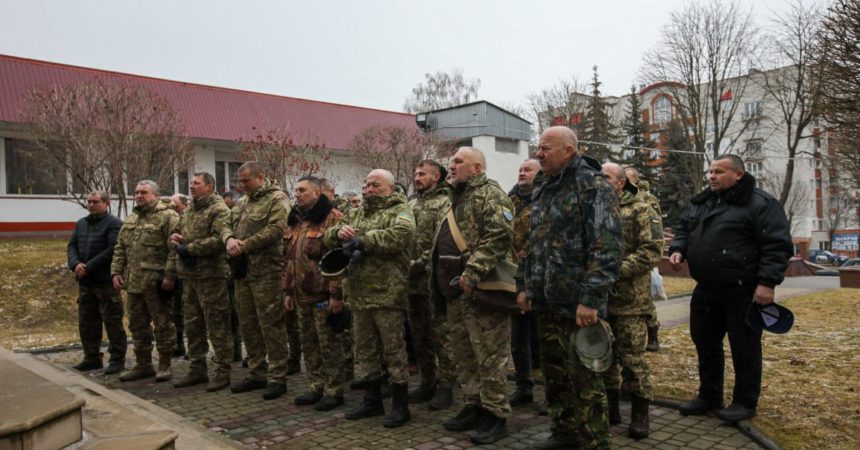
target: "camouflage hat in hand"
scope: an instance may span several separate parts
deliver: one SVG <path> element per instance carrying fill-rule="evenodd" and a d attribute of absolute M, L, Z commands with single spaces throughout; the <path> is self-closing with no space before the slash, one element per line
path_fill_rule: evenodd
<path fill-rule="evenodd" d="M 613 358 L 612 347 L 614 339 L 611 329 L 608 323 L 602 319 L 598 318 L 597 323 L 590 326 L 577 328 L 575 332 L 571 337 L 570 351 L 576 355 L 571 355 L 579 358 L 583 365 L 590 370 L 597 373 L 603 372 L 609 368 Z"/>

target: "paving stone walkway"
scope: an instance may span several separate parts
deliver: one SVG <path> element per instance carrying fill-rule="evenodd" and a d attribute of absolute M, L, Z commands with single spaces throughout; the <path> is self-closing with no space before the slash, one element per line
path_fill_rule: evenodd
<path fill-rule="evenodd" d="M 440 449 L 453 450 L 473 447 L 466 433 L 447 432 L 440 423 L 460 411 L 456 406 L 447 411 L 431 412 L 423 404 L 411 405 L 412 421 L 403 427 L 396 429 L 383 428 L 381 417 L 350 421 L 344 419 L 344 411 L 361 401 L 362 391 L 346 391 L 346 405 L 331 412 L 318 412 L 309 406 L 295 406 L 292 401 L 293 397 L 305 391 L 307 381 L 303 373 L 288 377 L 288 395 L 276 400 L 263 401 L 259 391 L 233 395 L 228 390 L 212 393 L 205 392 L 205 385 L 176 389 L 169 383 L 155 383 L 154 378 L 128 383 L 119 382 L 116 375 L 104 376 L 99 370 L 88 373 L 89 379 L 114 389 L 121 389 L 194 422 L 212 433 L 220 433 L 250 449 L 410 449 L 423 450 Z M 758 449 L 757 445 L 736 428 L 725 424 L 714 416 L 686 417 L 680 415 L 673 409 L 652 405 L 651 414 L 652 435 L 647 439 L 635 441 L 625 436 L 629 418 L 629 404 L 622 401 L 622 412 L 626 422 L 613 428 L 613 447 L 643 449 Z M 549 419 L 538 414 L 537 404 L 516 408 L 508 423 L 510 436 L 487 448 L 508 449 L 526 449 L 549 436 Z M 67 351 L 36 356 L 45 362 L 68 369 L 82 357 L 80 351 Z M 174 377 L 178 378 L 187 372 L 188 361 L 174 358 Z M 235 363 L 233 375 L 235 381 L 241 379 L 247 370 Z M 538 384 L 535 397 L 543 400 L 543 388 Z M 418 378 L 413 376 L 411 383 L 416 386 Z M 386 411 L 390 407 L 390 400 L 386 400 Z"/>

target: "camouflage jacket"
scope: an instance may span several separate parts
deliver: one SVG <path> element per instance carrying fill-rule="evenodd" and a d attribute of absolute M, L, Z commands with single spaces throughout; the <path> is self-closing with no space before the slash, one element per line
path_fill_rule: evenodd
<path fill-rule="evenodd" d="M 578 303 L 596 309 L 605 317 L 609 290 L 618 278 L 621 262 L 622 227 L 617 208 L 617 195 L 601 174 L 599 163 L 588 157 L 576 155 L 558 176 L 546 177 L 540 172 L 535 181 L 530 235 L 526 258 L 520 262 L 517 277 L 518 289 L 525 291 L 536 310 L 549 312 L 574 319 Z"/>
<path fill-rule="evenodd" d="M 180 219 L 172 232 L 181 234 L 183 238 L 182 244 L 187 246 L 187 250 L 194 259 L 193 263 L 186 263 L 174 253 L 168 263 L 168 272 L 176 271 L 180 278 L 198 279 L 203 278 L 226 278 L 228 274 L 228 269 L 226 261 L 226 253 L 223 240 L 232 234 L 229 227 L 230 212 L 220 195 L 213 194 L 198 200 L 193 200 Z"/>
<path fill-rule="evenodd" d="M 662 217 L 662 213 L 660 204 L 659 200 L 655 195 L 650 192 L 649 188 L 649 184 L 647 181 L 641 180 L 637 186 L 639 190 L 639 194 L 640 199 L 645 201 L 656 213 Z M 661 231 L 661 240 L 662 238 L 662 229 Z"/>
<path fill-rule="evenodd" d="M 169 236 L 179 219 L 179 215 L 160 200 L 154 204 L 143 207 L 136 206 L 126 219 L 120 231 L 115 248 L 111 269 L 111 275 L 123 274 L 126 290 L 130 293 L 141 293 L 150 288 L 156 288 L 161 277 L 176 279 L 176 273 L 172 270 L 166 272 L 170 255 Z"/>
<path fill-rule="evenodd" d="M 513 233 L 512 227 L 513 207 L 508 197 L 495 180 L 487 178 L 485 174 L 470 177 L 465 184 L 457 187 L 453 190 L 452 201 L 453 214 L 468 249 L 462 256 L 464 263 L 463 277 L 474 285 L 481 281 L 496 265 L 500 260 L 511 257 Z M 434 246 L 437 233 L 434 239 Z"/>
<path fill-rule="evenodd" d="M 525 257 L 526 246 L 529 236 L 532 201 L 531 192 L 527 194 L 520 194 L 519 186 L 515 185 L 509 193 L 509 197 L 514 208 L 513 231 L 513 248 L 515 256 L 514 262 L 518 262 Z"/>
<path fill-rule="evenodd" d="M 232 235 L 224 237 L 224 244 L 230 236 L 244 241 L 244 250 L 248 258 L 248 278 L 254 278 L 275 274 L 280 276 L 283 270 L 283 239 L 290 207 L 288 197 L 274 182 L 268 180 L 259 189 L 242 197 L 234 207 L 231 214 L 232 224 Z"/>
<path fill-rule="evenodd" d="M 407 306 L 407 275 L 409 263 L 409 251 L 415 228 L 414 218 L 403 194 L 396 192 L 386 197 L 370 196 L 365 197 L 361 208 L 350 209 L 338 224 L 325 231 L 325 243 L 327 247 L 334 248 L 342 244 L 337 235 L 342 226 L 349 225 L 358 230 L 358 236 L 362 238 L 365 249 L 365 254 L 362 260 L 349 266 L 349 274 L 342 284 L 344 297 L 355 310 L 378 308 L 395 308 L 405 310 Z"/>
<path fill-rule="evenodd" d="M 426 192 L 419 194 L 409 202 L 415 219 L 415 237 L 411 248 L 410 257 L 415 267 L 410 271 L 410 294 L 427 295 L 432 261 L 433 243 L 440 224 L 445 218 L 450 205 L 450 193 L 446 184 L 440 182 L 438 186 Z"/>
<path fill-rule="evenodd" d="M 623 234 L 623 254 L 619 278 L 610 294 L 608 309 L 609 315 L 636 315 L 648 313 L 650 302 L 650 271 L 660 260 L 662 249 L 662 222 L 657 214 L 639 195 L 624 191 L 619 203 Z M 655 239 L 655 234 L 660 236 L 660 239 Z"/>
<path fill-rule="evenodd" d="M 321 275 L 318 265 L 319 261 L 328 249 L 323 242 L 323 237 L 326 230 L 336 224 L 344 215 L 334 208 L 324 194 L 309 211 L 303 211 L 299 208 L 295 208 L 290 212 L 287 229 L 284 236 L 285 268 L 283 275 L 283 289 L 286 295 L 293 297 L 299 303 L 314 303 L 327 300 L 331 297 L 341 298 L 340 281 L 329 281 Z"/>

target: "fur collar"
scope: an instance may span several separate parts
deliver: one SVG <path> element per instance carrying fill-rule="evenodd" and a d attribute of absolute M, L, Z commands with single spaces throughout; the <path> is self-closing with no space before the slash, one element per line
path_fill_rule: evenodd
<path fill-rule="evenodd" d="M 316 224 L 323 223 L 333 207 L 326 195 L 322 194 L 314 206 L 309 211 L 304 211 L 297 207 L 293 208 L 290 213 L 288 219 L 288 226 L 294 226 L 304 220 L 308 220 Z"/>
<path fill-rule="evenodd" d="M 713 196 L 718 196 L 722 198 L 725 203 L 729 204 L 740 205 L 744 204 L 751 198 L 756 186 L 756 181 L 754 176 L 745 172 L 741 179 L 733 186 L 722 192 L 715 192 L 709 187 L 698 194 L 691 199 L 691 203 L 696 204 L 703 204 Z"/>

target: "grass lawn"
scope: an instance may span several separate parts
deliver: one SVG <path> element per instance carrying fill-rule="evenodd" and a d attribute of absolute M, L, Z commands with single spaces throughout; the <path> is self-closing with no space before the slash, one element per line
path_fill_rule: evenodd
<path fill-rule="evenodd" d="M 780 335 L 765 332 L 763 340 L 763 386 L 757 416 L 752 422 L 785 449 L 860 449 L 860 322 L 857 318 L 860 307 L 860 289 L 838 289 L 793 298 L 783 303 L 795 314 L 795 325 L 789 333 Z M 661 331 L 661 350 L 657 353 L 649 353 L 656 397 L 684 400 L 694 397 L 698 384 L 696 356 L 687 325 Z M 726 338 L 726 391 L 729 396 L 734 376 Z"/>
<path fill-rule="evenodd" d="M 21 348 L 34 348 L 79 342 L 77 327 L 77 285 L 66 265 L 66 240 L 49 240 L 27 241 L 0 241 L 0 346 L 10 349 Z"/>
<path fill-rule="evenodd" d="M 671 297 L 677 295 L 686 295 L 692 293 L 696 284 L 695 280 L 691 278 L 672 277 L 664 276 L 663 279 L 664 289 L 668 297 Z"/>

